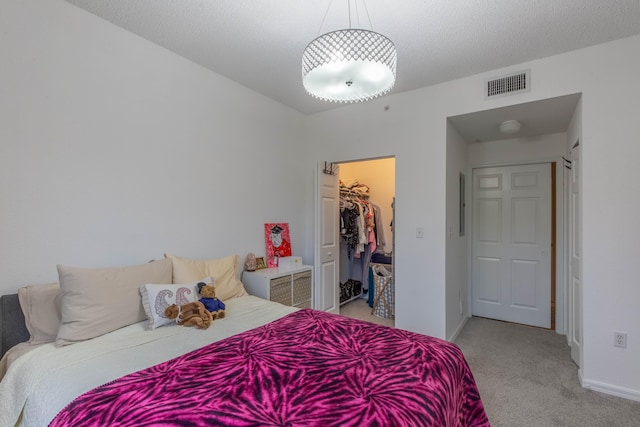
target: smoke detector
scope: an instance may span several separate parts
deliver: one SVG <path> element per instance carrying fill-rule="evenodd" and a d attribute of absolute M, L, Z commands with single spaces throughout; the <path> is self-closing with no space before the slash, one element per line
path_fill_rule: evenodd
<path fill-rule="evenodd" d="M 521 127 L 521 123 L 519 121 L 515 120 L 508 120 L 503 122 L 499 125 L 499 129 L 501 133 L 508 134 L 514 134 L 520 131 Z"/>

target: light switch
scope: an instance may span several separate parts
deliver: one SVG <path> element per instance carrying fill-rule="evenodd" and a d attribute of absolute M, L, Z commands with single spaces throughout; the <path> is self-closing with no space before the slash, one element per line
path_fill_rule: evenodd
<path fill-rule="evenodd" d="M 424 232 L 423 227 L 417 227 L 416 230 L 416 238 L 423 238 L 423 236 Z"/>

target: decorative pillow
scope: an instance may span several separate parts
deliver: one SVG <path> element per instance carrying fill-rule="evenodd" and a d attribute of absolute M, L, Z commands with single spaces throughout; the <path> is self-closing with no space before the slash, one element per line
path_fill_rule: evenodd
<path fill-rule="evenodd" d="M 139 288 L 145 313 L 148 320 L 148 329 L 153 329 L 171 323 L 176 321 L 165 317 L 164 313 L 166 308 L 172 304 L 182 305 L 199 300 L 197 284 L 201 282 L 212 285 L 213 281 L 209 276 L 205 278 L 194 282 L 183 284 L 147 284 Z"/>
<path fill-rule="evenodd" d="M 55 341 L 61 321 L 61 291 L 59 283 L 51 283 L 40 285 L 30 285 L 18 289 L 18 297 L 21 308 L 25 318 L 26 327 L 30 334 L 30 343 L 35 344 L 49 343 Z"/>
<path fill-rule="evenodd" d="M 148 283 L 171 284 L 172 272 L 171 260 L 163 259 L 141 265 L 116 268 L 100 268 L 94 269 L 73 267 L 58 265 L 59 280 L 62 292 L 61 307 L 61 325 L 57 333 L 56 346 L 61 346 L 93 338 L 131 324 L 145 320 L 139 287 Z"/>
<path fill-rule="evenodd" d="M 203 260 L 195 260 L 183 258 L 169 254 L 165 254 L 166 258 L 171 260 L 173 267 L 173 283 L 186 283 L 198 280 L 203 277 L 210 277 L 214 280 L 217 297 L 224 301 L 236 297 L 247 295 L 244 286 L 238 277 L 239 272 L 238 267 L 239 258 L 238 255 L 234 255 L 219 259 Z"/>

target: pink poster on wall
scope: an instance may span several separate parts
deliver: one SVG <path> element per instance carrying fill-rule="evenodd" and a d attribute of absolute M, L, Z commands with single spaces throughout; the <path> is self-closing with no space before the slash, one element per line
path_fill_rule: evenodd
<path fill-rule="evenodd" d="M 266 247 L 267 266 L 270 268 L 277 267 L 279 258 L 292 255 L 288 223 L 266 223 L 264 227 Z"/>

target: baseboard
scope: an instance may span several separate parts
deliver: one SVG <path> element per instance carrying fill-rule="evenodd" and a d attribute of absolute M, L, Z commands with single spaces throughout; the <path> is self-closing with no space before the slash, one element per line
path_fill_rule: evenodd
<path fill-rule="evenodd" d="M 451 337 L 450 337 L 446 339 L 450 342 L 454 342 L 457 337 L 463 328 L 466 324 L 469 318 L 469 316 L 464 316 L 461 322 L 457 328 L 454 332 Z"/>
<path fill-rule="evenodd" d="M 588 380 L 583 378 L 581 370 L 579 370 L 579 377 L 581 385 L 585 388 L 598 392 L 640 402 L 640 391 L 626 388 L 609 384 L 596 381 Z"/>

